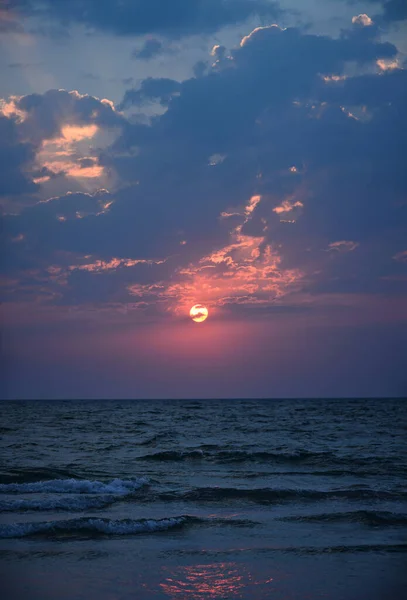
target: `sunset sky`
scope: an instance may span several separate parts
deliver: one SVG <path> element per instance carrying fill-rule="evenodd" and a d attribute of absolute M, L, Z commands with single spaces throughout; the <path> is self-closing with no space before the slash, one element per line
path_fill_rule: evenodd
<path fill-rule="evenodd" d="M 0 394 L 5 398 L 170 398 L 356 396 L 399 396 L 407 393 L 407 2 L 399 0 L 93 0 L 0 0 L 0 153 L 2 349 L 4 367 Z M 210 311 L 206 321 L 194 323 L 188 313 L 198 303 Z"/>

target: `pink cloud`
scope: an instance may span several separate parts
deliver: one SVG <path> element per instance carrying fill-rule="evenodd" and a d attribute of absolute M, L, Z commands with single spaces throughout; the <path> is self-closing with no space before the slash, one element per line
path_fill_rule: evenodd
<path fill-rule="evenodd" d="M 391 60 L 380 59 L 376 61 L 376 63 L 379 68 L 379 70 L 383 72 L 388 71 L 392 71 L 397 69 L 401 69 L 401 67 L 397 59 Z"/>
<path fill-rule="evenodd" d="M 328 251 L 345 252 L 350 252 L 356 249 L 359 245 L 357 242 L 352 241 L 348 241 L 342 240 L 343 241 L 338 241 L 330 243 L 328 247 Z"/>
<path fill-rule="evenodd" d="M 155 265 L 163 264 L 166 260 L 155 260 L 120 258 L 113 258 L 109 261 L 97 260 L 91 263 L 75 265 L 70 265 L 67 270 L 71 271 L 80 270 L 97 273 L 111 270 L 115 270 L 121 267 L 132 267 L 141 264 Z"/>
<path fill-rule="evenodd" d="M 373 21 L 367 14 L 363 13 L 352 17 L 352 23 L 355 24 L 360 25 L 364 27 L 372 26 L 373 25 Z"/>
<path fill-rule="evenodd" d="M 165 309 L 177 315 L 187 314 L 192 305 L 202 303 L 211 308 L 211 314 L 215 310 L 230 304 L 261 304 L 266 305 L 290 293 L 299 289 L 303 274 L 299 269 L 285 269 L 281 267 L 281 255 L 267 243 L 264 237 L 247 236 L 242 233 L 242 228 L 261 199 L 261 196 L 252 196 L 244 210 L 244 221 L 231 232 L 230 243 L 203 257 L 197 262 L 180 269 L 174 274 L 173 281 L 169 283 L 163 281 L 152 285 L 135 284 L 128 287 L 130 294 L 140 298 L 148 298 L 152 301 L 164 305 Z"/>
<path fill-rule="evenodd" d="M 61 128 L 62 136 L 59 141 L 62 143 L 66 140 L 68 143 L 77 142 L 85 139 L 89 139 L 94 137 L 98 131 L 98 126 L 94 124 L 88 125 L 66 125 Z"/>
<path fill-rule="evenodd" d="M 393 259 L 400 262 L 407 262 L 407 250 L 403 251 L 402 251 L 393 256 Z"/>
<path fill-rule="evenodd" d="M 290 212 L 297 208 L 303 208 L 304 204 L 300 201 L 293 198 L 288 198 L 290 199 L 285 199 L 280 205 L 272 209 L 277 214 L 281 214 L 285 213 Z"/>

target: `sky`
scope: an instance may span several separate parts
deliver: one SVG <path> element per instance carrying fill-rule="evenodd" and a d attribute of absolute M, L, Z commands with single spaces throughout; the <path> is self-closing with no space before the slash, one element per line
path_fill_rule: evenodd
<path fill-rule="evenodd" d="M 407 2 L 401 0 L 73 0 L 0 0 L 0 130 L 1 348 L 3 368 L 1 398 L 225 398 L 401 396 L 407 394 Z M 208 308 L 209 317 L 199 324 L 190 320 L 189 309 L 198 303 Z"/>

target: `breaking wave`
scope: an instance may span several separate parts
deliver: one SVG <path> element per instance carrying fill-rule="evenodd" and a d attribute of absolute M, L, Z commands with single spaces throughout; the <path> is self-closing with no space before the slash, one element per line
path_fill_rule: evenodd
<path fill-rule="evenodd" d="M 133 535 L 160 532 L 177 529 L 192 525 L 239 526 L 252 526 L 257 523 L 248 520 L 220 518 L 204 518 L 185 515 L 159 519 L 144 519 L 134 520 L 130 519 L 114 520 L 107 518 L 84 518 L 65 520 L 60 520 L 45 522 L 15 523 L 7 525 L 0 525 L 0 539 L 39 536 L 62 537 L 73 536 L 93 536 L 97 535 L 106 536 L 129 536 Z"/>
<path fill-rule="evenodd" d="M 154 519 L 132 520 L 113 520 L 105 518 L 86 518 L 36 523 L 18 523 L 7 525 L 0 525 L 0 538 L 14 538 L 44 535 L 58 535 L 63 536 L 80 534 L 85 535 L 99 534 L 100 535 L 133 535 L 142 533 L 157 532 L 180 527 L 187 524 L 189 517 L 180 517 L 168 518 L 156 520 Z"/>
<path fill-rule="evenodd" d="M 12 483 L 0 484 L 0 493 L 38 493 L 75 494 L 103 494 L 126 495 L 135 491 L 148 484 L 149 482 L 148 478 L 138 478 L 126 480 L 120 479 L 115 479 L 109 482 L 94 481 L 71 478 L 72 479 L 56 479 L 44 481 L 39 481 L 27 483 Z"/>

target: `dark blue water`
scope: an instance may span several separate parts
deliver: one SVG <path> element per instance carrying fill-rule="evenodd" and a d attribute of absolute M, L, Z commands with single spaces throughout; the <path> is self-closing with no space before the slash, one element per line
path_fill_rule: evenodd
<path fill-rule="evenodd" d="M 288 599 L 323 598 L 334 600 L 400 600 L 407 595 L 407 403 L 403 400 L 284 401 L 76 402 L 18 402 L 1 404 L 0 553 L 3 597 L 13 599 L 158 599 L 199 600 L 228 598 L 257 599 L 265 598 Z"/>

